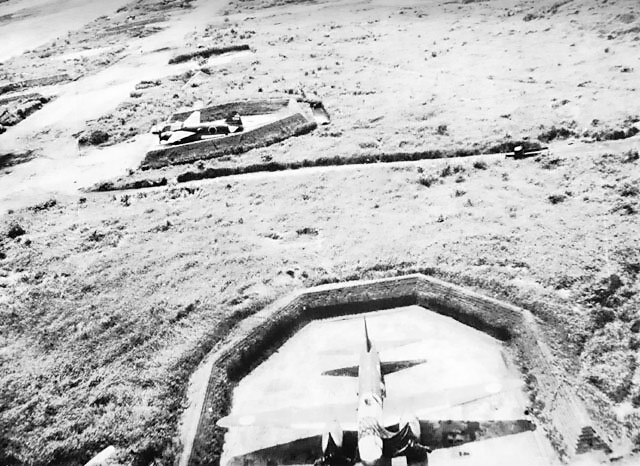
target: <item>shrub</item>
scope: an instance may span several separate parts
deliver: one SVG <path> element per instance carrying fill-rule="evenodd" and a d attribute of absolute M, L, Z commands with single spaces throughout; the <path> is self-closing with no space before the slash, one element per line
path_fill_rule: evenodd
<path fill-rule="evenodd" d="M 52 198 L 48 200 L 30 207 L 28 209 L 33 211 L 36 212 L 40 211 L 47 210 L 52 207 L 54 207 L 57 203 L 56 198 Z"/>
<path fill-rule="evenodd" d="M 613 310 L 609 308 L 604 308 L 598 307 L 593 310 L 592 316 L 592 320 L 593 324 L 596 329 L 600 329 L 605 327 L 605 325 L 615 320 L 615 314 Z"/>
<path fill-rule="evenodd" d="M 450 176 L 453 172 L 452 168 L 449 164 L 442 169 L 440 173 L 440 177 L 445 177 Z"/>
<path fill-rule="evenodd" d="M 130 195 L 128 194 L 124 194 L 120 199 L 121 204 L 125 206 L 130 206 Z"/>
<path fill-rule="evenodd" d="M 628 163 L 636 161 L 640 158 L 640 156 L 637 150 L 629 150 L 628 152 L 624 154 L 626 156 L 623 160 L 624 163 Z"/>
<path fill-rule="evenodd" d="M 620 195 L 625 197 L 634 196 L 638 195 L 640 192 L 640 190 L 636 185 L 628 183 L 625 183 L 620 189 L 619 194 L 620 192 Z"/>
<path fill-rule="evenodd" d="M 298 235 L 310 235 L 317 236 L 319 233 L 317 229 L 310 227 L 306 227 L 299 229 L 296 231 Z"/>
<path fill-rule="evenodd" d="M 565 194 L 553 194 L 548 197 L 549 202 L 554 205 L 563 202 L 568 198 Z"/>
<path fill-rule="evenodd" d="M 167 231 L 172 227 L 172 223 L 168 220 L 166 222 L 151 229 L 150 231 L 155 233 L 156 232 L 163 232 Z"/>
<path fill-rule="evenodd" d="M 544 169 L 548 169 L 549 170 L 554 169 L 561 165 L 562 163 L 561 159 L 557 157 L 545 157 L 543 156 L 536 159 L 537 162 L 541 162 L 542 163 L 541 167 Z"/>
<path fill-rule="evenodd" d="M 577 136 L 577 133 L 573 129 L 562 126 L 557 128 L 555 125 L 550 128 L 540 133 L 537 138 L 541 141 L 545 143 L 558 139 L 568 139 L 566 138 Z"/>
<path fill-rule="evenodd" d="M 625 129 L 605 129 L 597 132 L 589 133 L 590 132 L 585 133 L 585 136 L 589 136 L 597 141 L 608 140 L 617 140 L 629 138 L 634 136 L 640 132 L 634 125 L 630 127 Z"/>
<path fill-rule="evenodd" d="M 440 173 L 440 177 L 445 177 L 449 176 L 453 174 L 463 173 L 465 170 L 461 165 L 454 165 L 456 166 L 447 165 L 442 169 Z"/>
<path fill-rule="evenodd" d="M 110 135 L 106 131 L 100 130 L 94 130 L 86 134 L 82 134 L 78 140 L 79 145 L 97 145 L 101 144 L 105 142 L 109 139 Z"/>
<path fill-rule="evenodd" d="M 612 213 L 619 213 L 622 215 L 633 215 L 637 213 L 636 206 L 633 204 L 628 202 L 624 202 L 617 205 L 612 209 Z"/>
<path fill-rule="evenodd" d="M 619 298 L 616 294 L 624 285 L 619 275 L 615 274 L 611 274 L 611 275 L 599 281 L 588 294 L 587 302 L 606 307 L 616 307 L 619 303 Z M 597 309 L 594 313 L 598 313 Z"/>
<path fill-rule="evenodd" d="M 484 170 L 486 170 L 488 167 L 487 163 L 485 161 L 481 160 L 477 160 L 473 163 L 473 167 L 477 169 Z"/>
<path fill-rule="evenodd" d="M 418 183 L 426 187 L 429 187 L 435 183 L 439 181 L 437 177 L 431 175 L 429 176 L 423 176 L 418 179 Z"/>
<path fill-rule="evenodd" d="M 7 233 L 7 237 L 11 239 L 14 239 L 25 234 L 27 232 L 17 223 L 13 223 L 10 227 Z"/>
<path fill-rule="evenodd" d="M 106 235 L 105 233 L 99 232 L 95 229 L 87 238 L 89 241 L 94 242 L 100 242 Z"/>

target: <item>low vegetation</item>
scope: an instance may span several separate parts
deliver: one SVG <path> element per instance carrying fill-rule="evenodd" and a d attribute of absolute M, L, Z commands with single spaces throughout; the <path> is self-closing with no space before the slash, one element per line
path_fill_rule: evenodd
<path fill-rule="evenodd" d="M 331 2 L 340 15 L 308 14 L 326 7 L 324 3 L 281 0 L 233 0 L 228 10 L 235 13 L 180 41 L 181 50 L 211 51 L 217 45 L 249 41 L 253 51 L 222 65 L 204 65 L 204 54 L 183 57 L 198 62 L 200 83 L 193 71 L 139 82 L 130 97 L 107 114 L 88 123 L 79 137 L 85 144 L 114 145 L 147 131 L 181 107 L 192 107 L 197 100 L 299 95 L 302 88 L 321 96 L 332 123 L 274 146 L 157 172 L 141 171 L 95 186 L 99 191 L 156 187 L 146 191 L 41 199 L 30 207 L 0 214 L 0 465 L 80 465 L 109 444 L 119 448 L 121 465 L 172 464 L 181 447 L 176 439 L 189 376 L 197 365 L 237 324 L 282 295 L 312 285 L 422 271 L 530 309 L 542 327 L 563 374 L 587 402 L 597 420 L 640 444 L 638 349 L 640 345 L 640 259 L 638 171 L 638 114 L 633 65 L 639 34 L 632 2 L 589 0 L 589 9 L 575 2 L 526 1 L 504 8 L 482 1 L 442 2 L 427 10 L 416 3 L 409 8 L 364 8 L 356 2 Z M 191 0 L 141 0 L 6 63 L 0 73 L 2 81 L 37 78 L 63 63 L 73 77 L 88 75 L 115 63 L 137 48 L 122 45 L 167 26 L 162 14 L 191 8 Z M 526 159 L 462 158 L 473 154 L 539 150 L 545 143 L 553 150 Z M 214 448 L 196 452 L 204 463 L 217 461 L 222 432 L 207 432 Z M 85 47 L 108 47 L 102 55 L 87 59 L 58 61 L 64 54 L 84 51 Z M 35 154 L 0 154 L 3 175 Z M 555 149 L 571 138 L 590 141 L 574 152 Z M 225 384 L 214 401 L 216 406 L 229 402 Z M 254 15 L 251 10 L 286 4 L 293 6 Z M 36 137 L 56 143 L 57 132 L 45 130 Z M 347 169 L 277 171 L 358 164 Z M 487 68 L 490 57 L 510 65 Z M 539 399 L 532 396 L 533 411 L 544 411 Z M 34 102 L 20 110 L 23 116 L 39 106 Z M 378 162 L 413 162 L 393 167 Z M 1 113 L 13 123 L 17 112 Z"/>
<path fill-rule="evenodd" d="M 624 216 L 611 212 L 618 199 L 638 198 L 620 195 L 632 184 L 633 151 L 564 157 L 551 172 L 533 159 L 517 162 L 499 159 L 474 169 L 477 160 L 437 166 L 428 161 L 400 169 L 384 165 L 341 172 L 299 172 L 292 176 L 220 180 L 198 186 L 181 186 L 134 194 L 86 198 L 83 202 L 53 201 L 9 214 L 2 244 L 2 289 L 6 296 L 0 321 L 4 349 L 1 375 L 4 464 L 79 464 L 110 443 L 123 448 L 121 461 L 130 465 L 169 461 L 179 449 L 174 441 L 188 376 L 205 354 L 238 321 L 295 288 L 345 279 L 370 278 L 423 271 L 532 309 L 551 335 L 558 333 L 558 357 L 585 389 L 605 394 L 604 409 L 637 399 L 634 356 L 638 343 L 640 248 L 635 230 L 637 213 Z M 545 201 L 549 193 L 566 193 L 572 191 L 571 198 L 553 205 Z M 590 170 L 602 173 L 596 188 L 588 184 Z M 630 435 L 640 427 L 633 416 L 626 419 Z M 464 192 L 454 177 L 464 172 Z M 317 261 L 316 248 L 320 248 L 326 264 Z M 588 196 L 576 210 L 574 202 Z M 520 218 L 531 219 L 524 229 Z"/>

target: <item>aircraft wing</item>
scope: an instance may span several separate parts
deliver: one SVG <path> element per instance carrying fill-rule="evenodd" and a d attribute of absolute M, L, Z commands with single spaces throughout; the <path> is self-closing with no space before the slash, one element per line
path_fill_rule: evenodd
<path fill-rule="evenodd" d="M 448 448 L 471 442 L 485 440 L 492 438 L 506 436 L 529 431 L 536 430 L 536 425 L 529 420 L 525 419 L 513 420 L 473 421 L 466 420 L 462 421 L 447 420 L 425 421 L 420 421 L 420 443 L 434 449 Z"/>
<path fill-rule="evenodd" d="M 411 413 L 419 418 L 439 409 L 457 406 L 483 399 L 511 390 L 521 388 L 524 383 L 520 380 L 510 380 L 503 382 L 475 384 L 449 388 L 437 391 L 419 393 L 401 397 L 391 395 L 385 400 L 384 411 L 386 420 L 397 419 L 404 413 Z"/>
<path fill-rule="evenodd" d="M 302 438 L 294 441 L 276 445 L 234 457 L 227 464 L 227 466 L 244 466 L 248 464 L 255 466 L 290 465 L 295 465 L 312 464 L 322 456 L 322 435 L 316 435 L 310 437 Z M 343 451 L 348 457 L 354 458 L 357 446 L 357 431 L 343 431 Z"/>
<path fill-rule="evenodd" d="M 183 123 L 183 127 L 190 127 L 199 125 L 201 122 L 201 114 L 199 110 L 195 110 Z"/>
<path fill-rule="evenodd" d="M 265 426 L 280 427 L 302 430 L 316 430 L 321 431 L 331 422 L 336 421 L 344 428 L 354 427 L 357 417 L 357 402 L 354 398 L 353 402 L 306 407 L 289 407 L 285 409 L 269 411 L 240 415 L 230 415 L 218 420 L 217 425 L 224 428 L 237 427 Z"/>
<path fill-rule="evenodd" d="M 529 420 L 522 419 L 509 421 L 420 421 L 420 443 L 434 449 L 450 448 L 471 442 L 478 441 L 535 430 L 536 426 Z M 233 457 L 228 461 L 227 466 L 244 466 L 248 464 L 254 466 L 295 465 L 312 464 L 322 456 L 322 435 L 315 435 L 257 450 Z M 343 431 L 343 453 L 350 458 L 355 458 L 357 449 L 357 432 L 353 430 Z"/>
<path fill-rule="evenodd" d="M 381 372 L 383 376 L 421 364 L 426 363 L 426 360 L 420 359 L 422 360 L 411 360 L 393 361 L 381 362 L 380 366 L 381 368 Z M 339 376 L 358 377 L 359 370 L 359 366 L 348 366 L 346 367 L 338 368 L 322 372 L 322 375 L 331 376 Z"/>
<path fill-rule="evenodd" d="M 189 131 L 173 131 L 171 135 L 167 141 L 167 144 L 175 144 L 181 142 L 187 142 L 191 138 L 196 137 L 196 133 Z"/>

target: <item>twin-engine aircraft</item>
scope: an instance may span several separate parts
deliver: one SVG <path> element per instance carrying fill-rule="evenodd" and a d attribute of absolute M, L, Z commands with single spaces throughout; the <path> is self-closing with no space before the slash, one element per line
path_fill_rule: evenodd
<path fill-rule="evenodd" d="M 316 428 L 324 433 L 255 451 L 232 458 L 226 466 L 267 466 L 313 464 L 317 466 L 351 466 L 358 464 L 365 466 L 428 465 L 428 455 L 432 450 L 460 445 L 469 442 L 534 430 L 536 425 L 526 419 L 501 421 L 435 421 L 399 415 L 409 409 L 422 412 L 460 405 L 488 397 L 517 386 L 522 383 L 478 385 L 460 387 L 385 401 L 386 395 L 385 376 L 426 362 L 422 360 L 383 362 L 369 337 L 365 320 L 365 344 L 360 356 L 359 366 L 345 367 L 324 372 L 323 375 L 357 377 L 359 382 L 357 401 L 350 405 L 325 405 L 320 408 L 271 411 L 242 416 L 229 415 L 216 423 L 224 428 L 262 426 L 283 427 L 308 430 Z"/>
<path fill-rule="evenodd" d="M 170 145 L 191 142 L 211 137 L 215 137 L 244 131 L 243 124 L 238 112 L 234 112 L 225 119 L 208 122 L 201 122 L 201 114 L 200 110 L 196 110 L 185 120 L 181 122 L 167 123 L 152 127 L 151 133 L 159 136 L 159 142 Z"/>

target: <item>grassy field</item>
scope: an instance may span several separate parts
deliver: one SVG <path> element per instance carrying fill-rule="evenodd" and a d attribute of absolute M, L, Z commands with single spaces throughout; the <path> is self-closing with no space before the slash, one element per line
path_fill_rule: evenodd
<path fill-rule="evenodd" d="M 321 97 L 333 121 L 310 136 L 252 152 L 234 163 L 255 163 L 266 160 L 284 161 L 324 157 L 405 151 L 466 149 L 480 151 L 498 142 L 575 137 L 593 139 L 611 136 L 614 131 L 627 131 L 638 119 L 638 108 L 626 105 L 625 96 L 632 95 L 637 79 L 638 32 L 634 27 L 638 7 L 631 1 L 609 2 L 605 7 L 597 2 L 428 2 L 408 1 L 399 6 L 376 2 L 232 2 L 227 15 L 216 20 L 205 30 L 190 34 L 184 45 L 185 51 L 241 44 L 251 45 L 252 51 L 225 60 L 193 63 L 205 71 L 194 87 L 185 85 L 193 73 L 159 80 L 157 84 L 140 90 L 113 112 L 89 123 L 87 131 L 105 130 L 113 136 L 108 143 L 119 143 L 141 132 L 147 132 L 153 123 L 169 116 L 171 106 L 189 106 L 198 101 L 211 102 L 309 92 Z"/>
<path fill-rule="evenodd" d="M 210 65 L 209 79 L 197 87 L 184 88 L 188 75 L 143 85 L 116 111 L 86 126 L 111 131 L 112 142 L 124 141 L 179 105 L 197 101 L 273 95 L 302 88 L 320 94 L 333 119 L 330 127 L 228 160 L 203 164 L 202 169 L 259 163 L 443 149 L 471 148 L 526 138 L 551 141 L 551 154 L 519 161 L 496 157 L 417 161 L 404 164 L 330 167 L 226 177 L 138 191 L 61 196 L 0 216 L 0 464 L 82 464 L 107 445 L 117 445 L 121 465 L 171 464 L 180 447 L 175 439 L 189 376 L 204 356 L 238 321 L 292 290 L 325 282 L 423 271 L 532 309 L 541 322 L 564 369 L 599 420 L 615 424 L 621 436 L 640 444 L 640 371 L 636 370 L 640 345 L 640 267 L 638 135 L 616 142 L 567 145 L 556 140 L 594 139 L 636 127 L 640 110 L 637 99 L 639 9 L 636 1 L 517 2 L 500 0 L 485 2 L 316 2 L 233 1 L 206 31 L 190 32 L 179 52 L 246 41 L 255 50 L 227 63 Z M 15 68 L 28 67 L 15 59 Z"/>
<path fill-rule="evenodd" d="M 637 152 L 605 153 L 591 150 L 591 154 L 512 161 L 419 162 L 401 167 L 371 166 L 220 179 L 198 185 L 110 196 L 95 195 L 73 203 L 46 205 L 6 215 L 3 243 L 2 388 L 5 457 L 40 464 L 83 462 L 95 451 L 111 443 L 125 448 L 128 461 L 144 465 L 149 458 L 171 457 L 176 447 L 172 442 L 188 376 L 208 348 L 227 333 L 232 323 L 292 289 L 337 279 L 384 276 L 421 269 L 529 307 L 560 337 L 554 339 L 569 371 L 589 390 L 594 387 L 607 396 L 607 404 L 637 402 L 640 395 L 634 356 L 638 343 L 637 278 L 640 267 L 640 244 L 637 232 Z M 627 417 L 629 436 L 639 425 L 635 409 Z M 12 239 L 6 235 L 17 224 L 26 232 Z"/>

